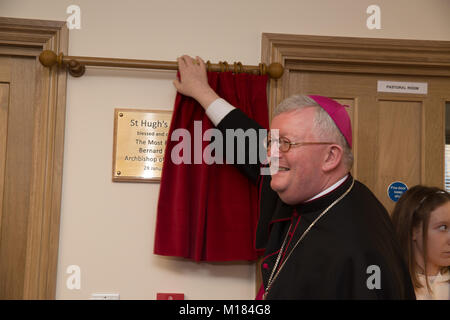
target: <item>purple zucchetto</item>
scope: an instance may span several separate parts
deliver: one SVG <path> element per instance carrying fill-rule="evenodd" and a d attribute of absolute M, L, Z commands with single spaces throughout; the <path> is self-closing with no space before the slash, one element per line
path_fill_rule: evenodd
<path fill-rule="evenodd" d="M 349 116 L 345 109 L 346 105 L 345 106 L 340 104 L 334 100 L 323 96 L 313 95 L 309 95 L 309 97 L 318 103 L 328 114 L 332 119 L 340 131 L 343 135 L 349 147 L 352 148 L 352 133 L 350 117 Z"/>

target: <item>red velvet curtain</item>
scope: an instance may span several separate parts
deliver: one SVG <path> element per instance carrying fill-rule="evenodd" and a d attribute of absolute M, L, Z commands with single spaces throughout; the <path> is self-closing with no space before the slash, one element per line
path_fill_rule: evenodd
<path fill-rule="evenodd" d="M 194 121 L 202 121 L 202 133 L 214 126 L 205 114 L 204 110 L 194 99 L 177 94 L 165 153 L 157 212 L 154 253 L 161 255 L 182 257 L 199 261 L 255 260 L 257 256 L 254 242 L 258 215 L 258 192 L 256 187 L 231 164 L 217 164 L 207 165 L 202 159 L 202 164 L 174 164 L 171 159 L 171 151 L 180 141 L 171 141 L 172 132 L 180 127 L 186 129 L 191 133 L 192 155 L 193 160 L 194 141 Z M 267 76 L 262 76 L 247 74 L 233 74 L 229 72 L 208 72 L 208 82 L 218 95 L 256 121 L 264 128 L 268 128 L 268 114 L 266 92 Z M 202 149 L 212 142 L 203 140 Z"/>

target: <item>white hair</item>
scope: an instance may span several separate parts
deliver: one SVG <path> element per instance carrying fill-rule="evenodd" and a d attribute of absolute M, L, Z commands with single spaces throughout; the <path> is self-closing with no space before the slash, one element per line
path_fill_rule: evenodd
<path fill-rule="evenodd" d="M 316 111 L 314 119 L 314 127 L 316 128 L 316 132 L 319 138 L 324 140 L 332 140 L 329 142 L 334 142 L 343 148 L 343 161 L 349 171 L 352 168 L 354 159 L 352 152 L 345 138 L 336 125 L 333 120 L 323 108 L 313 99 L 305 95 L 294 95 L 284 100 L 278 105 L 274 111 L 273 116 L 274 117 L 284 112 L 303 109 L 307 107 L 315 107 Z"/>

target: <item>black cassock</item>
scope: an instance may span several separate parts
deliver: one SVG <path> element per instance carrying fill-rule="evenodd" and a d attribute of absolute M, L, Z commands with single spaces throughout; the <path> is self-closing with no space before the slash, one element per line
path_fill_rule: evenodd
<path fill-rule="evenodd" d="M 260 175 L 260 164 L 245 164 L 236 166 L 260 187 L 259 206 L 260 215 L 256 233 L 256 248 L 264 250 L 264 256 L 261 265 L 263 285 L 267 288 L 272 272 L 274 276 L 280 265 L 285 264 L 272 282 L 266 298 L 271 299 L 416 299 L 408 270 L 387 211 L 366 186 L 356 180 L 349 174 L 344 182 L 335 190 L 315 200 L 295 206 L 286 205 L 271 188 L 269 175 Z M 238 110 L 231 111 L 217 126 L 225 134 L 225 129 L 260 129 L 259 125 Z M 318 220 L 297 246 L 296 244 L 303 233 L 322 212 L 349 189 L 353 185 L 347 195 Z M 283 241 L 286 245 L 279 255 Z M 278 268 L 273 272 L 278 257 Z"/>

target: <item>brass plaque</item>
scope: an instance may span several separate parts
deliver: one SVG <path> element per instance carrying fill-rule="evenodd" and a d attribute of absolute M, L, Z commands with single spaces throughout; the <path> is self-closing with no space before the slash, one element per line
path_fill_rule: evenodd
<path fill-rule="evenodd" d="M 173 111 L 123 109 L 115 109 L 113 161 L 113 181 L 144 182 L 149 182 L 160 181 L 164 156 L 165 147 L 167 142 L 172 112 Z"/>

